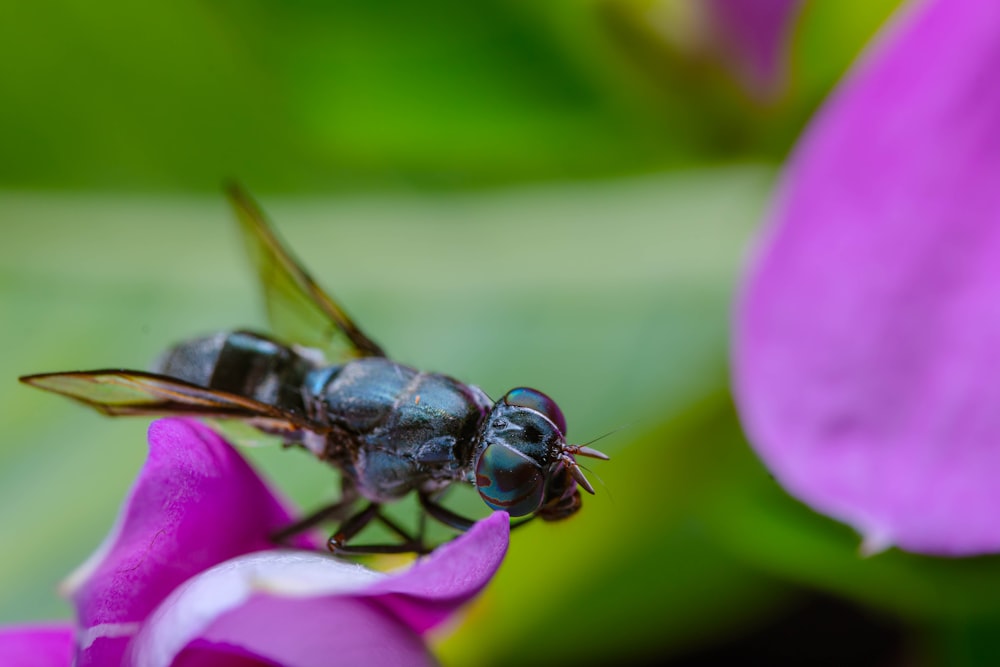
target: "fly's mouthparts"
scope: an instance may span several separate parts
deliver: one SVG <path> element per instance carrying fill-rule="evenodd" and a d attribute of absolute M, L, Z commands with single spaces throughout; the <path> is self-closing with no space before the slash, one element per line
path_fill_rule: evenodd
<path fill-rule="evenodd" d="M 591 495 L 595 495 L 595 490 L 585 476 L 576 462 L 574 461 L 568 463 L 568 470 L 573 477 L 580 486 Z"/>

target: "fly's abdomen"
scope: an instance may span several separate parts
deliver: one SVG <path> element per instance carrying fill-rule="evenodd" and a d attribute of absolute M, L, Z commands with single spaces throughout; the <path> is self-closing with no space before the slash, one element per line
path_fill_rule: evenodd
<path fill-rule="evenodd" d="M 188 341 L 173 347 L 160 357 L 154 367 L 154 371 L 205 387 L 241 395 L 300 414 L 304 414 L 302 388 L 305 375 L 318 365 L 288 347 L 262 335 L 244 331 L 220 333 Z"/>

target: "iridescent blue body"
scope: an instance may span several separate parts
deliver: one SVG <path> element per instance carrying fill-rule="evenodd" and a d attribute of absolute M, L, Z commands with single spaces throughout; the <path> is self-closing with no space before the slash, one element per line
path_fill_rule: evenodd
<path fill-rule="evenodd" d="M 416 489 L 428 492 L 453 481 L 472 481 L 471 464 L 480 429 L 494 404 L 480 389 L 444 375 L 422 372 L 381 357 L 368 357 L 329 367 L 310 351 L 289 347 L 262 335 L 241 331 L 195 339 L 175 346 L 159 360 L 156 371 L 209 388 L 240 394 L 303 416 L 316 424 L 331 427 L 321 438 L 307 431 L 297 443 L 348 474 L 362 496 L 377 502 L 390 501 Z"/>
<path fill-rule="evenodd" d="M 377 503 L 394 500 L 414 490 L 429 495 L 455 481 L 473 483 L 488 506 L 519 516 L 535 513 L 551 521 L 575 513 L 581 503 L 575 466 L 568 453 L 580 450 L 565 443 L 565 419 L 556 404 L 543 393 L 527 388 L 514 389 L 494 404 L 481 389 L 444 375 L 422 372 L 382 357 L 367 357 L 328 367 L 315 350 L 288 346 L 254 332 L 238 331 L 194 339 L 171 348 L 157 363 L 156 372 L 210 389 L 230 392 L 272 405 L 324 428 L 300 433 L 290 444 L 302 446 L 341 470 L 359 494 Z"/>
<path fill-rule="evenodd" d="M 318 422 L 334 427 L 327 439 L 324 458 L 338 462 L 340 468 L 353 478 L 360 493 L 371 500 L 384 501 L 395 499 L 417 488 L 428 492 L 438 485 L 455 481 L 471 481 L 470 467 L 481 426 L 493 404 L 481 390 L 440 374 L 424 373 L 384 358 L 372 357 L 349 362 L 343 366 L 315 371 L 306 379 L 307 413 Z"/>

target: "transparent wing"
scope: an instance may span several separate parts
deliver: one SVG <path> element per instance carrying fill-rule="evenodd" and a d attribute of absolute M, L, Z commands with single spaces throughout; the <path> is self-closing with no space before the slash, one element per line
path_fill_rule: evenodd
<path fill-rule="evenodd" d="M 238 419 L 275 435 L 287 435 L 304 431 L 323 433 L 325 428 L 279 408 L 244 397 L 195 385 L 170 377 L 138 371 L 124 370 L 97 370 L 29 375 L 19 378 L 23 383 L 68 397 L 109 416 L 154 415 L 186 415 L 222 419 Z"/>
<path fill-rule="evenodd" d="M 383 350 L 359 329 L 336 302 L 324 292 L 282 245 L 267 223 L 260 209 L 238 185 L 229 185 L 227 190 L 246 242 L 248 252 L 262 286 L 268 316 L 274 334 L 288 343 L 295 343 L 319 349 L 329 354 L 331 359 L 340 360 L 368 356 L 385 356 Z"/>

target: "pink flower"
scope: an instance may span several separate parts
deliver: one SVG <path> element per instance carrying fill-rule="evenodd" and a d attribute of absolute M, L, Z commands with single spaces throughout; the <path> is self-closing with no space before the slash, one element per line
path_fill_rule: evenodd
<path fill-rule="evenodd" d="M 760 98 L 774 97 L 784 89 L 787 75 L 786 64 L 792 24 L 797 16 L 801 0 L 705 0 L 703 8 L 708 15 L 708 22 L 717 46 L 741 80 L 746 89 Z"/>
<path fill-rule="evenodd" d="M 779 480 L 791 492 L 820 511 L 847 522 L 863 534 L 870 549 L 890 546 L 941 556 L 1000 552 L 1000 380 L 1000 85 L 1000 4 L 992 0 L 938 0 L 913 4 L 854 71 L 814 121 L 788 167 L 769 229 L 757 254 L 738 311 L 734 352 L 734 385 L 741 416 L 752 443 Z"/>
<path fill-rule="evenodd" d="M 69 593 L 77 609 L 76 624 L 15 627 L 0 632 L 0 664 L 106 666 L 288 665 L 375 664 L 414 665 L 434 664 L 422 635 L 449 617 L 486 585 L 503 560 L 510 531 L 506 514 L 497 513 L 401 573 L 385 575 L 313 550 L 309 538 L 298 538 L 299 549 L 274 550 L 267 536 L 293 518 L 238 453 L 212 430 L 191 420 L 168 419 L 155 422 L 149 430 L 150 455 L 109 537 L 95 555 L 69 580 Z"/>

